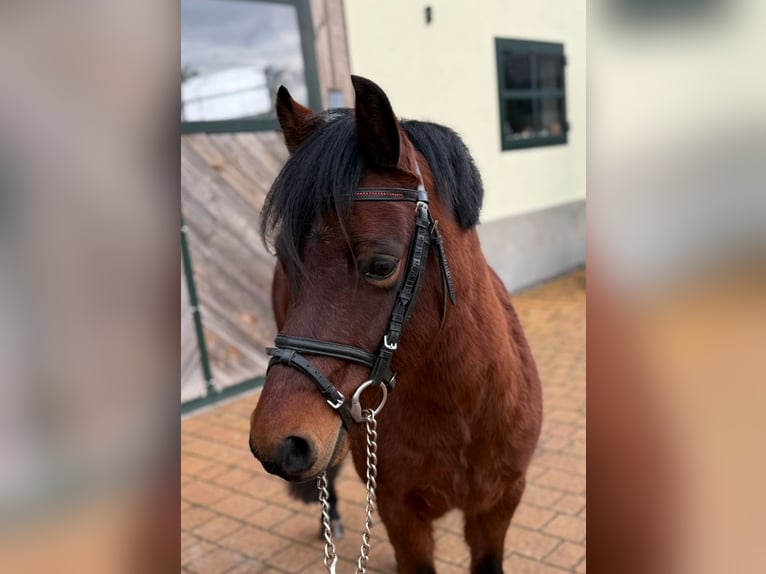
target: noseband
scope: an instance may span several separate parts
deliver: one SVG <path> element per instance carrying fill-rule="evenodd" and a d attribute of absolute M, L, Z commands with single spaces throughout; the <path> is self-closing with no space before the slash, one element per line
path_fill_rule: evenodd
<path fill-rule="evenodd" d="M 360 399 L 361 392 L 371 386 L 381 386 L 383 398 L 376 411 L 382 407 L 388 394 L 395 386 L 396 376 L 391 367 L 393 355 L 397 349 L 402 331 L 411 313 L 424 276 L 430 246 L 432 241 L 441 267 L 444 295 L 443 320 L 447 295 L 453 306 L 456 302 L 453 284 L 441 235 L 428 207 L 428 194 L 421 182 L 416 189 L 380 188 L 360 188 L 352 194 L 353 201 L 415 202 L 415 231 L 411 239 L 404 281 L 399 289 L 386 332 L 375 354 L 350 345 L 307 338 L 279 334 L 275 339 L 275 348 L 269 348 L 265 351 L 272 357 L 269 363 L 269 369 L 276 365 L 284 365 L 294 368 L 312 380 L 329 405 L 337 412 L 347 430 L 356 422 L 362 422 Z M 350 408 L 342 394 L 303 354 L 336 358 L 364 365 L 370 368 L 370 378 L 358 387 L 352 398 Z"/>

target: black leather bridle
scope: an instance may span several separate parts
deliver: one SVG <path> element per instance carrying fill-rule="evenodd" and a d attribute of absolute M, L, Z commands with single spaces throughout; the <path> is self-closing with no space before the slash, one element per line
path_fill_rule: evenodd
<path fill-rule="evenodd" d="M 411 313 L 424 277 L 430 245 L 432 241 L 441 267 L 444 293 L 443 319 L 446 312 L 446 297 L 454 305 L 456 301 L 453 285 L 441 234 L 429 210 L 427 193 L 422 183 L 415 189 L 383 188 L 360 188 L 351 195 L 354 201 L 410 202 L 415 203 L 415 229 L 410 244 L 404 280 L 398 291 L 387 329 L 376 353 L 372 353 L 351 345 L 280 334 L 275 339 L 275 347 L 266 350 L 271 357 L 269 369 L 276 365 L 285 365 L 296 369 L 313 381 L 330 406 L 338 413 L 347 431 L 354 423 L 363 421 L 359 398 L 363 390 L 370 386 L 382 385 L 383 398 L 376 410 L 380 409 L 395 385 L 396 376 L 391 367 L 393 354 L 397 350 L 402 331 Z M 345 397 L 303 354 L 331 357 L 361 364 L 370 368 L 370 378 L 359 386 L 352 398 L 350 407 L 346 404 Z"/>

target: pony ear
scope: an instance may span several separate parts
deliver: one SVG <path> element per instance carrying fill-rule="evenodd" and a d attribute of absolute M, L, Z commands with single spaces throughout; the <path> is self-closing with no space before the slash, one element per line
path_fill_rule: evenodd
<path fill-rule="evenodd" d="M 398 123 L 388 98 L 379 86 L 367 79 L 352 75 L 351 77 L 356 96 L 355 105 L 355 116 L 357 137 L 365 159 L 371 167 L 394 168 L 399 164 L 400 150 L 400 139 Z"/>
<path fill-rule="evenodd" d="M 309 109 L 294 101 L 289 92 L 284 86 L 280 86 L 277 93 L 276 112 L 280 126 L 283 132 L 287 149 L 291 154 L 319 127 L 325 122 L 322 118 Z"/>

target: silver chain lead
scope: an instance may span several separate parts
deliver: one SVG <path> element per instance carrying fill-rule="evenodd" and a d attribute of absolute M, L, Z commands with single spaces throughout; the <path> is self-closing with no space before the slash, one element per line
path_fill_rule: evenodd
<path fill-rule="evenodd" d="M 337 562 L 337 555 L 335 546 L 332 537 L 332 533 L 329 512 L 329 504 L 328 500 L 329 496 L 326 472 L 322 472 L 317 479 L 317 485 L 319 493 L 319 499 L 321 507 L 321 512 L 323 528 L 323 534 L 325 541 L 323 563 L 329 574 L 335 574 L 335 570 Z"/>
<path fill-rule="evenodd" d="M 375 418 L 375 413 L 372 409 L 364 412 L 366 427 L 366 462 L 367 466 L 366 479 L 367 477 L 366 486 L 367 493 L 366 500 L 366 515 L 364 528 L 362 536 L 362 542 L 356 568 L 355 574 L 365 574 L 367 565 L 370 546 L 370 536 L 373 523 L 372 518 L 376 503 L 377 451 L 377 422 Z"/>
<path fill-rule="evenodd" d="M 366 515 L 360 550 L 355 574 L 365 574 L 369 557 L 371 529 L 373 525 L 372 516 L 375 510 L 376 501 L 377 453 L 377 424 L 374 411 L 366 409 L 363 414 L 366 427 L 366 463 L 367 467 L 366 476 Z M 337 553 L 333 540 L 329 512 L 329 497 L 326 473 L 323 472 L 317 480 L 323 527 L 323 534 L 325 541 L 323 563 L 329 574 L 335 574 L 337 561 Z"/>

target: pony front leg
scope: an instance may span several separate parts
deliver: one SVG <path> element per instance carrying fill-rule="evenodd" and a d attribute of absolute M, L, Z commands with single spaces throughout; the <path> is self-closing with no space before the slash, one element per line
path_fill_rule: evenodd
<path fill-rule="evenodd" d="M 525 477 L 516 480 L 506 497 L 501 503 L 488 511 L 470 514 L 466 511 L 465 522 L 465 539 L 471 550 L 471 574 L 503 574 L 503 560 L 505 537 L 513 515 L 521 499 L 525 484 Z"/>
<path fill-rule="evenodd" d="M 378 512 L 387 531 L 389 540 L 394 548 L 398 574 L 435 574 L 434 561 L 434 544 L 432 520 L 422 518 L 412 511 L 411 507 L 399 503 L 391 498 L 381 497 L 379 492 L 378 497 Z"/>

